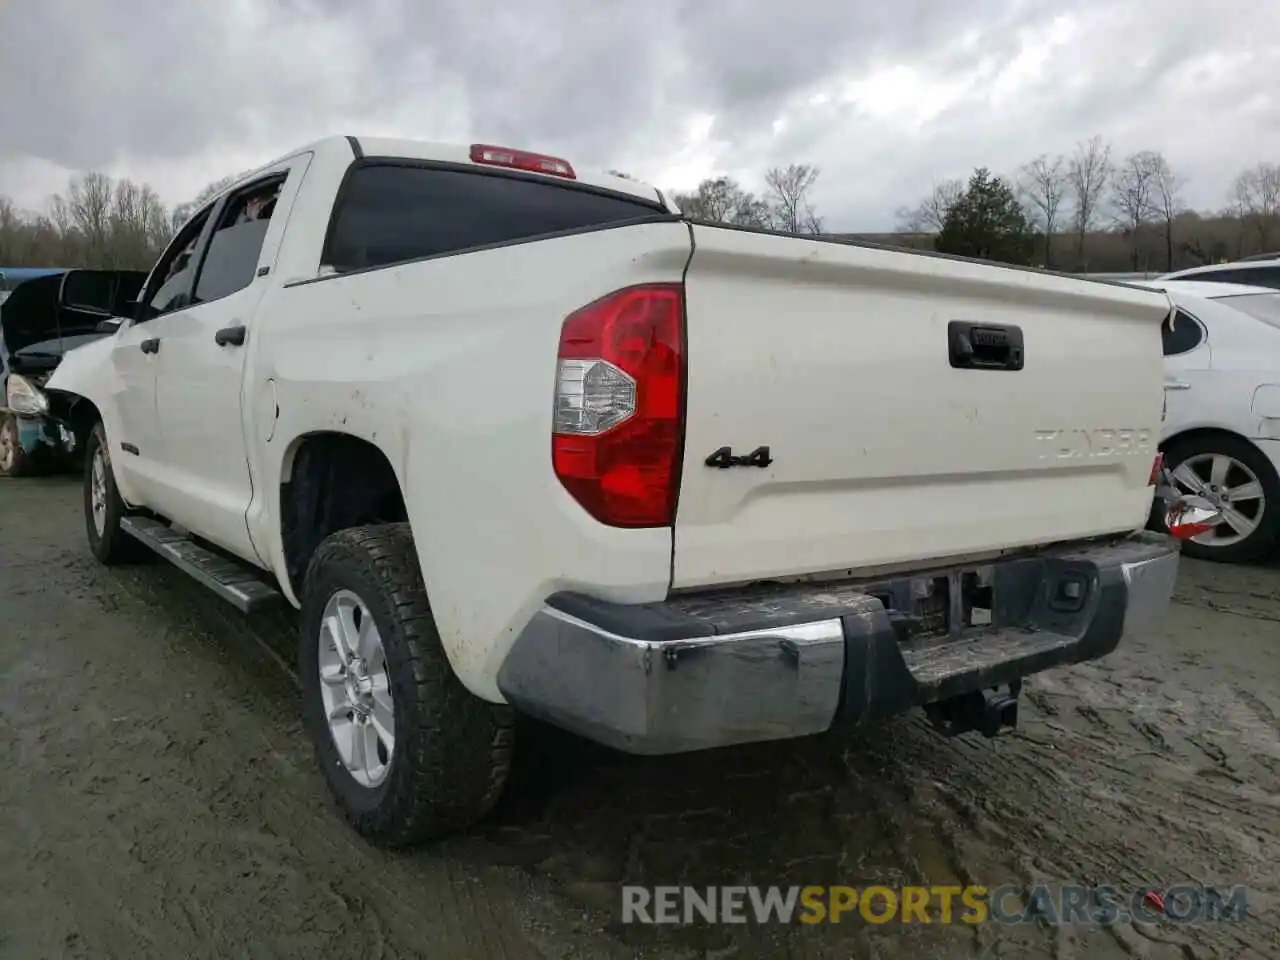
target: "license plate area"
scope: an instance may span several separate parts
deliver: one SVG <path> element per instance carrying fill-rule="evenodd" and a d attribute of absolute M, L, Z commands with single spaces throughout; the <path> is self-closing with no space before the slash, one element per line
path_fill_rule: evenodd
<path fill-rule="evenodd" d="M 993 590 L 994 572 L 991 565 L 920 576 L 878 584 L 868 584 L 864 591 L 879 600 L 885 608 L 901 642 L 926 644 L 958 638 L 974 628 L 991 627 L 993 619 Z"/>

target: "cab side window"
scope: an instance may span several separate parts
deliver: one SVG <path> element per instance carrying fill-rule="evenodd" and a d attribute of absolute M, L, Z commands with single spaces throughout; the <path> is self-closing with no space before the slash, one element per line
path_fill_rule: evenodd
<path fill-rule="evenodd" d="M 196 268 L 195 255 L 198 244 L 211 211 L 207 209 L 191 220 L 182 228 L 161 257 L 138 310 L 136 321 L 143 322 L 189 305 L 191 288 Z"/>
<path fill-rule="evenodd" d="M 248 286 L 256 275 L 259 258 L 278 196 L 286 178 L 280 175 L 252 185 L 230 197 L 220 214 L 197 278 L 192 303 L 203 303 L 229 296 Z"/>
<path fill-rule="evenodd" d="M 1206 338 L 1205 330 L 1198 321 L 1182 309 L 1178 309 L 1175 314 L 1173 325 L 1166 323 L 1162 328 L 1163 355 L 1167 357 L 1188 353 L 1201 345 Z"/>

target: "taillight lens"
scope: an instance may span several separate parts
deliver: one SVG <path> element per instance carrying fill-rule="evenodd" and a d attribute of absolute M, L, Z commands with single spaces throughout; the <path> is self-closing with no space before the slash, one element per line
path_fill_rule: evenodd
<path fill-rule="evenodd" d="M 598 521 L 616 527 L 655 527 L 673 524 L 681 461 L 684 412 L 684 321 L 683 292 L 680 284 L 651 284 L 619 290 L 573 313 L 563 323 L 559 344 L 552 441 L 553 467 L 564 488 Z"/>
<path fill-rule="evenodd" d="M 1163 453 L 1158 453 L 1154 459 L 1149 478 L 1149 486 L 1157 486 L 1159 481 L 1163 466 Z"/>

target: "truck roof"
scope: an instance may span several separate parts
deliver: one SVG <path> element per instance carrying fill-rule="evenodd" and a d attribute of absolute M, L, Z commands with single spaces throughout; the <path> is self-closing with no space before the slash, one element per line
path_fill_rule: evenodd
<path fill-rule="evenodd" d="M 465 144 L 395 138 L 346 135 L 334 135 L 300 147 L 257 168 L 226 188 L 225 192 L 254 177 L 258 172 L 304 152 L 327 153 L 338 150 L 360 157 L 384 157 L 400 159 L 430 161 L 488 169 L 494 169 L 471 160 L 472 144 Z M 640 181 L 580 168 L 569 158 L 562 158 L 572 165 L 575 176 L 573 180 L 556 175 L 525 171 L 530 176 L 545 178 L 549 182 L 563 185 L 575 183 L 636 197 L 650 203 L 656 202 L 672 212 L 676 209 L 657 188 Z M 509 147 L 515 150 L 525 150 L 521 147 Z"/>

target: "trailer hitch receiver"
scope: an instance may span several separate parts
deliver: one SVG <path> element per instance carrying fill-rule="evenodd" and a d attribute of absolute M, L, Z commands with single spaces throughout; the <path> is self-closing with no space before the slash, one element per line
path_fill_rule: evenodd
<path fill-rule="evenodd" d="M 926 715 L 935 729 L 946 737 L 955 736 L 974 731 L 980 732 L 985 738 L 994 738 L 1004 731 L 1014 729 L 1017 724 L 1018 700 L 1022 681 L 1015 681 L 1002 689 L 998 687 L 967 693 L 925 705 Z"/>

